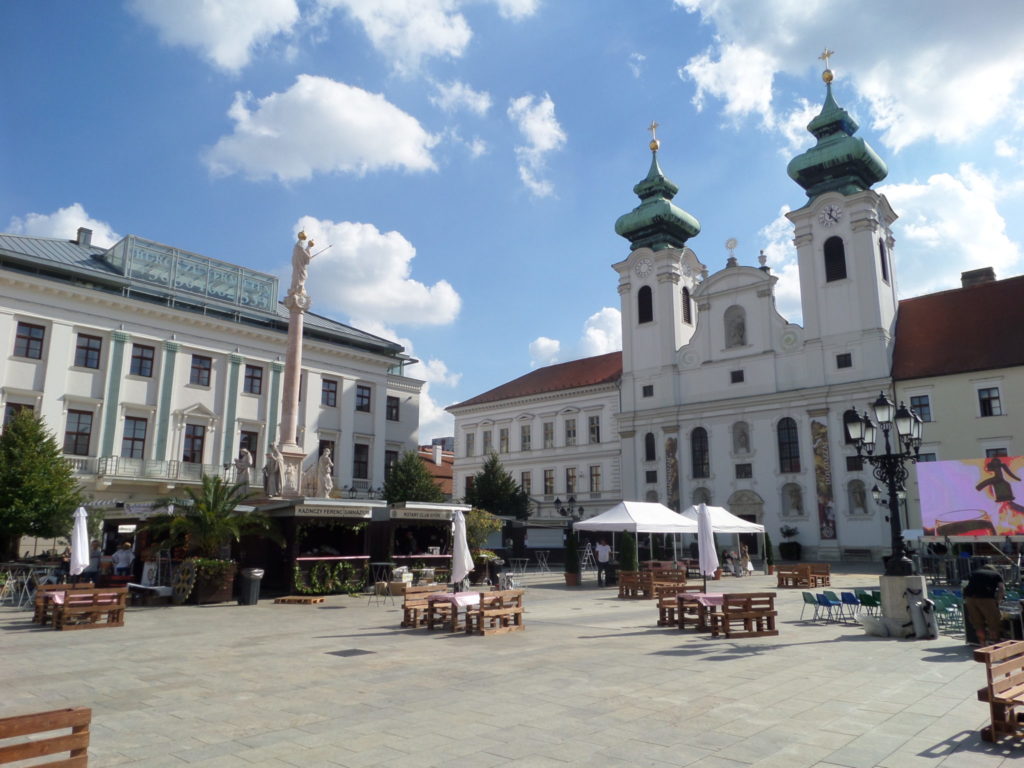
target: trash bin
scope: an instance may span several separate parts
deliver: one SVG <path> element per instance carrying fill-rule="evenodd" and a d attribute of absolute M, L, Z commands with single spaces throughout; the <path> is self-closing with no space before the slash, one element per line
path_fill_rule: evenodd
<path fill-rule="evenodd" d="M 264 570 L 253 568 L 241 569 L 240 576 L 240 582 L 238 602 L 239 605 L 255 605 L 258 603 L 261 580 L 264 574 Z"/>

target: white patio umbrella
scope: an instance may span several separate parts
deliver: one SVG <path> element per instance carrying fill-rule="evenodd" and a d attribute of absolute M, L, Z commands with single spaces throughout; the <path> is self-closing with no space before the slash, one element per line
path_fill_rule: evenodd
<path fill-rule="evenodd" d="M 471 552 L 467 542 L 466 522 L 462 510 L 453 510 L 453 540 L 452 563 L 452 583 L 457 585 L 466 578 L 474 566 Z"/>
<path fill-rule="evenodd" d="M 71 539 L 71 548 L 69 572 L 71 576 L 79 576 L 90 564 L 90 552 L 87 527 L 88 514 L 84 507 L 80 505 L 74 514 L 74 524 Z"/>
<path fill-rule="evenodd" d="M 719 566 L 719 560 L 715 544 L 711 517 L 705 504 L 701 503 L 697 510 L 697 532 L 699 556 L 699 568 L 704 578 L 704 589 L 706 593 L 707 576 L 714 575 Z"/>

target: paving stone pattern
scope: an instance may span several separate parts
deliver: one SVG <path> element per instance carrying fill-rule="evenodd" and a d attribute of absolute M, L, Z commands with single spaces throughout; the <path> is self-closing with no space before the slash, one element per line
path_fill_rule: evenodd
<path fill-rule="evenodd" d="M 960 636 L 924 641 L 871 638 L 855 625 L 800 623 L 801 591 L 779 590 L 779 636 L 731 641 L 657 626 L 656 601 L 618 601 L 614 588 L 597 589 L 592 574 L 578 590 L 563 587 L 560 574 L 527 576 L 526 631 L 489 637 L 400 629 L 399 605 L 369 605 L 366 598 L 331 596 L 323 605 L 191 606 L 129 609 L 124 628 L 65 633 L 32 626 L 29 612 L 0 607 L 0 717 L 80 704 L 94 708 L 90 766 L 318 766 L 427 768 L 692 766 L 696 768 L 802 768 L 806 766 L 990 768 L 1024 765 L 1024 745 L 980 743 L 977 730 L 987 721 L 987 706 L 975 700 L 984 674 Z M 709 591 L 774 590 L 774 577 L 756 576 L 715 582 Z M 877 588 L 877 573 L 837 573 L 832 589 Z"/>

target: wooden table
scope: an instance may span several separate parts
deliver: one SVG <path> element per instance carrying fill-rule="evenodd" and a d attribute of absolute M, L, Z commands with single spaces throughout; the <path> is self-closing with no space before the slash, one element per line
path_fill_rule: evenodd
<path fill-rule="evenodd" d="M 686 629 L 688 615 L 693 622 L 698 632 L 711 632 L 711 626 L 708 620 L 709 615 L 717 612 L 718 607 L 722 605 L 724 598 L 722 594 L 684 592 L 677 596 L 678 605 L 677 614 L 678 625 L 680 629 Z"/>
<path fill-rule="evenodd" d="M 459 592 L 457 593 L 436 593 L 427 597 L 427 628 L 433 630 L 435 623 L 439 623 L 450 632 L 458 632 L 465 624 L 465 616 L 469 609 L 480 604 L 480 592 Z M 460 611 L 464 621 L 460 622 Z"/>

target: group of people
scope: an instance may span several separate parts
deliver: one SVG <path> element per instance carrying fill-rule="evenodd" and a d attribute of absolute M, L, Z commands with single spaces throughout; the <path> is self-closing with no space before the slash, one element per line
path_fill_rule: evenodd
<path fill-rule="evenodd" d="M 754 569 L 747 545 L 742 545 L 738 557 L 735 550 L 724 550 L 721 559 L 723 569 L 727 572 L 731 572 L 734 576 L 739 577 L 753 574 Z"/>

